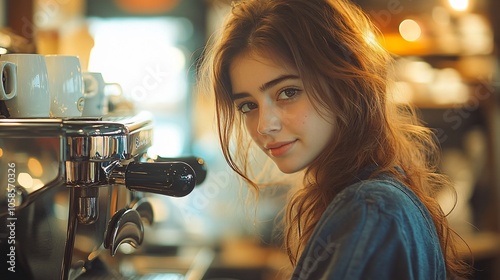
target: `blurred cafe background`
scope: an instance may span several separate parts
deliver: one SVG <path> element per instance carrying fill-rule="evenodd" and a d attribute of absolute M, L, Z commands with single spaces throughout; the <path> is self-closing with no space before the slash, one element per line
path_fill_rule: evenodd
<path fill-rule="evenodd" d="M 109 97 L 109 111 L 136 115 L 147 111 L 154 121 L 152 144 L 143 156 L 148 160 L 190 157 L 197 157 L 207 169 L 206 178 L 186 197 L 172 197 L 146 193 L 155 221 L 144 225 L 144 240 L 140 246 L 131 246 L 125 237 L 113 254 L 100 246 L 84 257 L 78 270 L 69 274 L 70 279 L 287 279 L 288 259 L 280 249 L 278 218 L 286 197 L 287 185 L 265 187 L 257 203 L 226 165 L 220 152 L 214 124 L 214 106 L 212 97 L 196 93 L 195 79 L 196 63 L 208 38 L 220 25 L 224 14 L 231 8 L 231 0 L 0 0 L 0 53 L 27 53 L 72 55 L 80 58 L 82 71 L 100 72 L 106 82 L 121 85 L 121 95 Z M 439 194 L 441 206 L 449 215 L 450 223 L 469 245 L 460 249 L 466 261 L 473 261 L 476 269 L 472 279 L 500 279 L 500 80 L 498 51 L 500 46 L 500 0 L 354 0 L 369 14 L 383 34 L 383 38 L 374 38 L 396 56 L 397 81 L 391 88 L 398 100 L 414 104 L 425 123 L 434 129 L 443 150 L 441 169 L 453 179 L 457 194 L 457 205 L 449 199 L 449 193 Z M 33 147 L 33 152 L 17 153 L 13 159 L 4 138 L 0 137 L 0 170 L 12 160 L 27 171 L 19 174 L 18 182 L 26 189 L 43 189 L 45 172 L 58 169 L 57 162 L 46 161 L 45 146 Z M 61 269 L 61 258 L 41 257 L 35 261 L 17 255 L 18 266 L 27 263 L 25 277 L 39 279 L 37 269 L 53 271 L 56 276 Z M 65 199 L 56 194 L 49 212 L 66 227 L 68 211 Z M 48 242 L 52 230 L 23 233 L 35 244 Z M 50 250 L 42 246 L 34 246 L 30 254 L 45 256 L 36 250 Z M 88 240 L 78 237 L 74 248 L 87 244 Z M 17 233 L 21 240 L 22 229 L 17 227 Z M 64 243 L 64 234 L 59 243 Z M 56 247 L 63 250 L 64 244 Z"/>

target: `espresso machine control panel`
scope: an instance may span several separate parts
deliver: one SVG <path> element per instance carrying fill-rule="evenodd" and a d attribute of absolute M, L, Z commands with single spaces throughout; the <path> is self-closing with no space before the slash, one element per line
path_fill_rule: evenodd
<path fill-rule="evenodd" d="M 188 160 L 170 160 L 150 161 L 145 155 L 153 140 L 153 118 L 148 112 L 129 117 L 113 116 L 98 118 L 63 119 L 59 118 L 39 119 L 0 119 L 0 179 L 2 183 L 0 198 L 0 219 L 5 226 L 11 221 L 15 226 L 14 231 L 3 225 L 0 231 L 0 244 L 2 252 L 13 249 L 11 256 L 3 254 L 2 262 L 8 266 L 2 271 L 17 270 L 10 276 L 19 276 L 10 279 L 76 279 L 92 268 L 92 262 L 101 254 L 115 255 L 119 246 L 124 243 L 139 247 L 144 237 L 144 223 L 153 223 L 154 215 L 146 193 L 152 193 L 176 197 L 187 196 L 193 189 L 205 170 L 199 168 L 201 160 L 191 164 Z M 9 244 L 9 236 L 15 234 L 15 244 Z"/>

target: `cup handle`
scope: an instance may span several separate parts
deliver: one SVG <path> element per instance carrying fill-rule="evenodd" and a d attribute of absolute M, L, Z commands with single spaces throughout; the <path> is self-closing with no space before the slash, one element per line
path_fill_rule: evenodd
<path fill-rule="evenodd" d="M 120 84 L 118 83 L 105 83 L 105 89 L 104 89 L 106 97 L 107 96 L 121 96 L 123 92 L 123 90 Z"/>
<path fill-rule="evenodd" d="M 96 95 L 99 89 L 98 85 L 98 81 L 92 76 L 90 75 L 86 75 L 84 72 L 83 76 L 84 86 L 84 97 L 87 98 L 94 97 L 92 96 Z"/>
<path fill-rule="evenodd" d="M 0 100 L 7 100 L 11 99 L 16 96 L 17 92 L 17 77 L 16 79 L 17 72 L 17 68 L 16 64 L 10 62 L 4 61 L 0 61 L 0 76 L 1 80 L 0 87 Z"/>

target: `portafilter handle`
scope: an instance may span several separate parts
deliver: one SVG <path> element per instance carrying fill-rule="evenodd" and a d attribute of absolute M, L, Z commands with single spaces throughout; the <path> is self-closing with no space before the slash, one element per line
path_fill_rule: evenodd
<path fill-rule="evenodd" d="M 116 168 L 110 176 L 110 182 L 115 183 L 124 184 L 129 190 L 159 194 L 176 197 L 182 197 L 188 195 L 194 189 L 196 182 L 196 174 L 191 166 L 183 162 L 130 162 L 128 165 L 121 168 Z"/>
<path fill-rule="evenodd" d="M 204 182 L 204 181 L 207 176 L 207 169 L 205 161 L 202 158 L 193 156 L 179 157 L 173 157 L 175 158 L 169 157 L 164 157 L 158 156 L 155 161 L 156 162 L 182 162 L 186 163 L 192 167 L 195 172 L 196 176 L 196 185 L 199 185 Z"/>

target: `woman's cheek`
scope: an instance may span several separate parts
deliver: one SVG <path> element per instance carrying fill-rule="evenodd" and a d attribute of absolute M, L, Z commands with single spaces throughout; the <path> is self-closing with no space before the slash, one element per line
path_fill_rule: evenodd
<path fill-rule="evenodd" d="M 254 118 L 247 116 L 245 116 L 245 124 L 247 131 L 255 141 L 259 134 L 257 130 L 258 128 L 258 120 L 254 120 Z"/>

